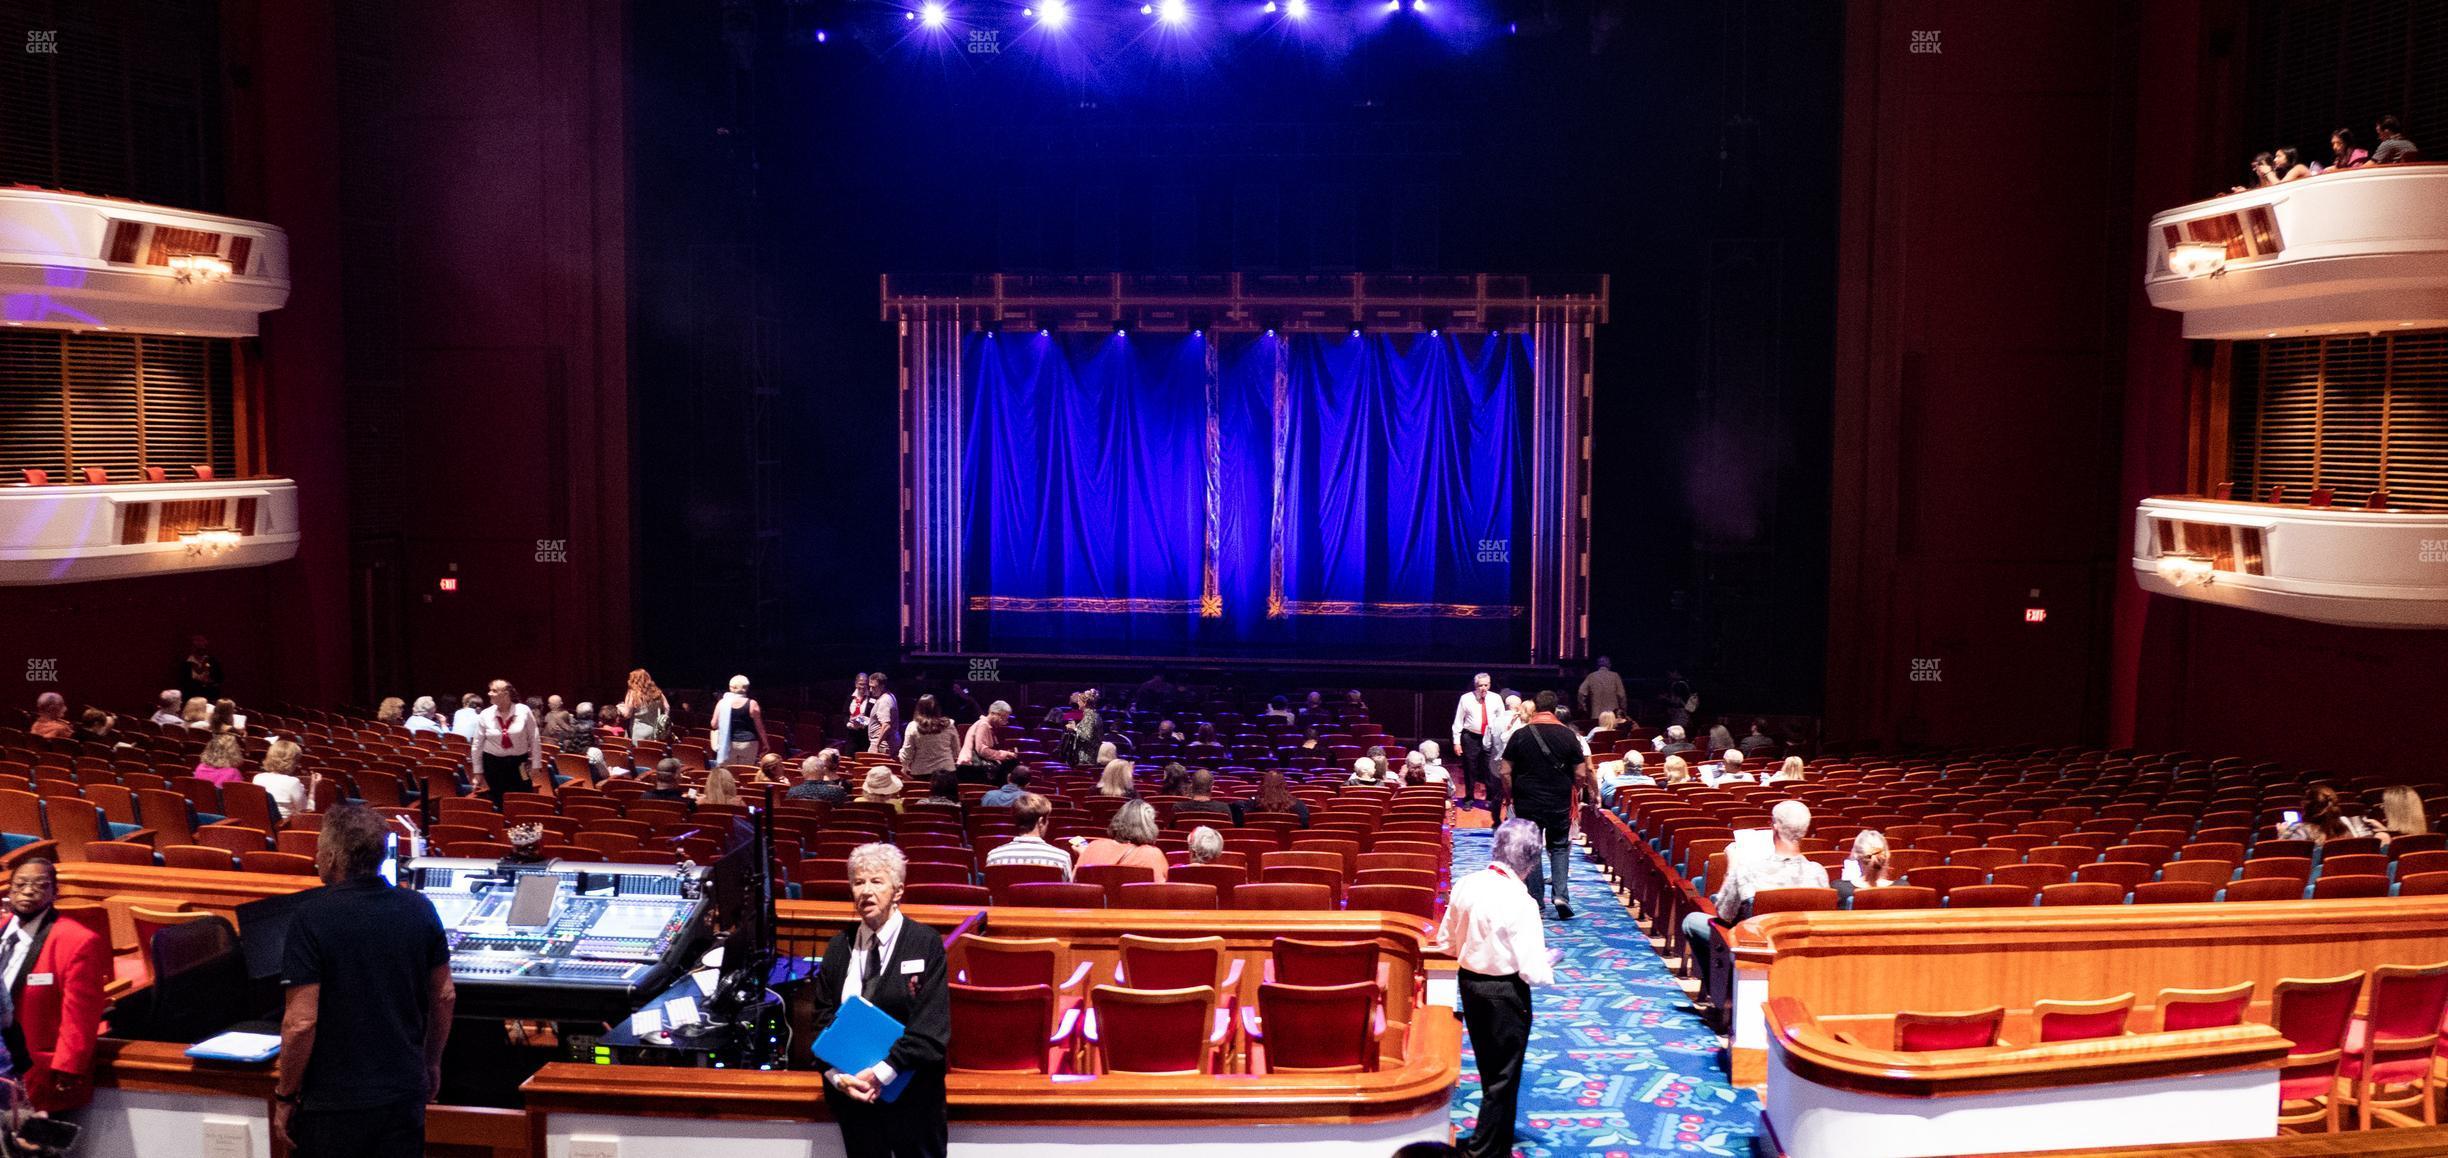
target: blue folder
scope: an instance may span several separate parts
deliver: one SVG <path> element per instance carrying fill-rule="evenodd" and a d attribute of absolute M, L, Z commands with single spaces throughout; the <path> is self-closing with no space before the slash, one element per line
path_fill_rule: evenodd
<path fill-rule="evenodd" d="M 280 1052 L 281 1040 L 279 1035 L 231 1031 L 220 1034 L 191 1046 L 184 1053 L 192 1058 L 250 1063 L 261 1063 L 273 1059 Z"/>
<path fill-rule="evenodd" d="M 819 1060 L 842 1073 L 858 1073 L 883 1060 L 906 1029 L 902 1024 L 862 997 L 853 996 L 842 1004 L 832 1023 L 812 1044 L 811 1052 Z M 881 1099 L 887 1102 L 896 1101 L 913 1075 L 902 1071 L 881 1092 Z"/>

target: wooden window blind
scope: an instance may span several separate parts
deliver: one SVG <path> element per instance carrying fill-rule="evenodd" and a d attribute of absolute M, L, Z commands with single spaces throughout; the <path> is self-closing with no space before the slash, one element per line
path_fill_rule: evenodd
<path fill-rule="evenodd" d="M 56 482 L 81 481 L 84 468 L 102 467 L 114 482 L 140 482 L 143 466 L 163 466 L 171 478 L 187 477 L 189 466 L 207 463 L 223 478 L 237 477 L 233 416 L 233 340 L 51 331 L 0 332 L 0 467 L 11 479 L 24 467 L 51 471 Z"/>
<path fill-rule="evenodd" d="M 2331 488 L 2338 504 L 2359 504 L 2375 490 L 2387 490 L 2394 505 L 2448 509 L 2448 331 L 2374 336 L 2347 336 L 2236 343 L 2230 382 L 2229 479 L 2236 483 L 2239 498 L 2266 499 L 2273 486 L 2283 486 L 2289 501 L 2302 502 L 2314 488 Z"/>

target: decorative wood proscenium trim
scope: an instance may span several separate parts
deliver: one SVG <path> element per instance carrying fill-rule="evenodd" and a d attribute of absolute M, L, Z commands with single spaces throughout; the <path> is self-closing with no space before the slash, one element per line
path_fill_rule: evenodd
<path fill-rule="evenodd" d="M 1784 1071 L 1822 1087 L 1882 1097 L 1925 1099 L 2078 1087 L 2280 1067 L 2290 1043 L 2267 1025 L 2253 1024 L 2002 1048 L 1915 1052 L 1874 1049 L 1844 1042 L 1822 1027 L 1799 1000 L 1773 997 L 1766 1006 L 1769 1032 Z"/>

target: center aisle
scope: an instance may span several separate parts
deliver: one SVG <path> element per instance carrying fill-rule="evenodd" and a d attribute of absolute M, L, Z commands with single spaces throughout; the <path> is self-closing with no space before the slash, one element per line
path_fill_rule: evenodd
<path fill-rule="evenodd" d="M 1685 993 L 1587 853 L 1577 847 L 1572 857 L 1574 919 L 1544 925 L 1550 945 L 1563 951 L 1554 988 L 1534 989 L 1533 1035 L 1525 1062 L 1516 1153 L 1533 1158 L 1592 1155 L 1617 1158 L 1646 1153 L 1748 1154 L 1760 1122 L 1757 1094 L 1726 1084 L 1717 1037 L 1688 1008 Z M 1453 877 L 1483 869 L 1492 843 L 1490 829 L 1457 829 L 1453 835 Z M 1480 1100 L 1479 1079 L 1466 1037 L 1461 1080 L 1453 1105 L 1458 1132 L 1473 1129 Z"/>

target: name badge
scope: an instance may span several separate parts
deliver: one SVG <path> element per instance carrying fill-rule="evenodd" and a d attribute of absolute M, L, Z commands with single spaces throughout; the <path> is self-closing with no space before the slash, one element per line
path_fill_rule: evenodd
<path fill-rule="evenodd" d="M 30 973 L 26 979 L 26 984 L 30 986 L 46 986 L 54 984 L 54 973 Z"/>
<path fill-rule="evenodd" d="M 900 962 L 900 972 L 905 975 L 923 973 L 925 966 L 925 961 L 916 959 Z"/>

